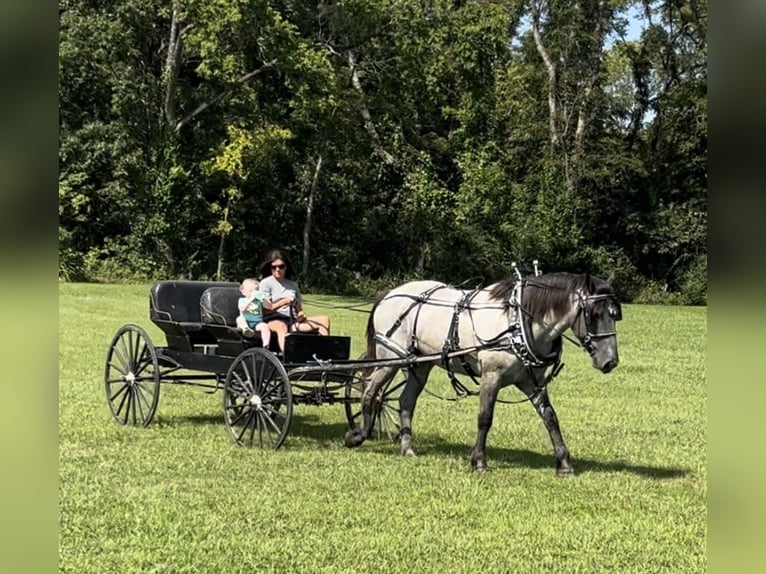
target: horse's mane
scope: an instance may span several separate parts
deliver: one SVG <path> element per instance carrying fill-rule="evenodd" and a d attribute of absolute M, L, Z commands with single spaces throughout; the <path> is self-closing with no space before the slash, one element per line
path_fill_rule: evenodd
<path fill-rule="evenodd" d="M 570 294 L 579 289 L 584 289 L 588 294 L 605 293 L 611 293 L 611 288 L 605 280 L 585 274 L 574 274 L 566 272 L 557 272 L 526 279 L 523 281 L 522 305 L 532 318 L 541 319 L 550 311 L 557 313 L 565 313 L 570 304 Z M 517 282 L 515 279 L 507 279 L 494 285 L 489 295 L 490 299 L 508 303 Z"/>

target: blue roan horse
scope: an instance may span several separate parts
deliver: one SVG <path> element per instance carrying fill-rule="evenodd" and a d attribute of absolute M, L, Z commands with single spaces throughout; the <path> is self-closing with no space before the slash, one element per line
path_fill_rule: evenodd
<path fill-rule="evenodd" d="M 604 373 L 612 371 L 618 364 L 616 322 L 621 319 L 621 308 L 608 281 L 596 277 L 561 272 L 503 281 L 479 290 L 467 291 L 434 281 L 409 282 L 381 295 L 374 305 L 367 326 L 367 351 L 364 359 L 401 359 L 422 357 L 427 360 L 409 362 L 406 381 L 399 400 L 401 455 L 412 456 L 412 419 L 417 400 L 427 381 L 431 369 L 437 364 L 447 370 L 457 391 L 461 386 L 453 372 L 479 378 L 479 396 L 478 433 L 471 459 L 473 470 L 487 471 L 485 447 L 499 390 L 513 384 L 526 395 L 545 425 L 553 446 L 557 474 L 572 474 L 573 469 L 546 386 L 561 368 L 562 335 L 571 328 L 583 349 L 589 353 L 594 367 Z M 366 379 L 362 400 L 362 424 L 346 433 L 345 442 L 348 447 L 360 446 L 371 433 L 377 409 L 374 399 L 402 366 L 397 364 L 374 368 Z"/>

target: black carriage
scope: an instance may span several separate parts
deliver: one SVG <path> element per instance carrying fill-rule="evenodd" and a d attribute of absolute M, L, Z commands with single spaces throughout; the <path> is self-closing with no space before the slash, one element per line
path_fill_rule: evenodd
<path fill-rule="evenodd" d="M 270 349 L 264 349 L 258 336 L 246 339 L 236 327 L 237 301 L 240 295 L 237 283 L 193 281 L 159 281 L 151 286 L 149 312 L 150 320 L 164 332 L 167 346 L 156 346 L 142 327 L 132 324 L 123 325 L 115 334 L 107 355 L 105 369 L 105 393 L 112 415 L 122 425 L 148 426 L 153 419 L 159 403 L 160 389 L 163 384 L 186 385 L 222 391 L 224 421 L 228 435 L 237 445 L 279 449 L 288 434 L 294 405 L 343 405 L 348 424 L 352 429 L 358 422 L 362 384 L 359 369 L 366 367 L 364 362 L 350 360 L 350 336 L 321 336 L 309 333 L 289 333 L 285 340 L 284 354 L 279 353 L 274 336 Z M 398 385 L 393 385 L 378 394 L 377 432 L 394 440 L 398 431 Z"/>

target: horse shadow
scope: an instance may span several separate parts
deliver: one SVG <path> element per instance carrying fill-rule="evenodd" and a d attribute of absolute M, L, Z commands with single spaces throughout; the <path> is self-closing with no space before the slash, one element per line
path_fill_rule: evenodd
<path fill-rule="evenodd" d="M 572 460 L 576 476 L 588 473 L 620 473 L 625 472 L 656 480 L 664 480 L 684 477 L 692 474 L 692 470 L 675 467 L 662 467 L 634 464 L 620 460 L 612 461 L 594 460 L 573 455 Z M 486 453 L 489 466 L 496 469 L 503 468 L 554 469 L 554 459 L 553 452 L 539 452 L 526 449 L 520 449 L 492 446 L 486 446 Z M 420 456 L 428 456 L 432 455 L 453 458 L 457 455 L 462 455 L 469 459 L 472 446 L 450 442 L 434 436 L 426 436 L 419 440 L 420 447 L 418 451 Z"/>

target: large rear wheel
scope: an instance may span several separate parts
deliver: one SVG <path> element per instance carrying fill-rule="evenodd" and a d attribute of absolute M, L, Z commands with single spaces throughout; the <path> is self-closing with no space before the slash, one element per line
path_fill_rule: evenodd
<path fill-rule="evenodd" d="M 131 324 L 122 326 L 117 332 L 109 349 L 105 366 L 105 389 L 107 401 L 113 416 L 117 422 L 124 425 L 146 426 L 153 420 L 159 401 L 161 376 L 156 349 L 146 332 L 140 327 Z"/>
<path fill-rule="evenodd" d="M 272 352 L 256 347 L 245 351 L 237 357 L 228 370 L 225 381 L 223 397 L 224 418 L 228 435 L 239 446 L 277 449 L 282 445 L 288 433 L 293 407 L 291 386 L 284 367 Z"/>
<path fill-rule="evenodd" d="M 370 438 L 394 441 L 399 437 L 400 412 L 399 403 L 399 397 L 407 380 L 403 380 L 395 385 L 392 381 L 379 391 L 373 402 L 374 413 L 373 422 L 373 428 Z M 360 426 L 362 421 L 361 402 L 365 382 L 361 377 L 355 376 L 349 382 L 345 390 L 345 414 L 350 428 L 356 428 Z"/>

